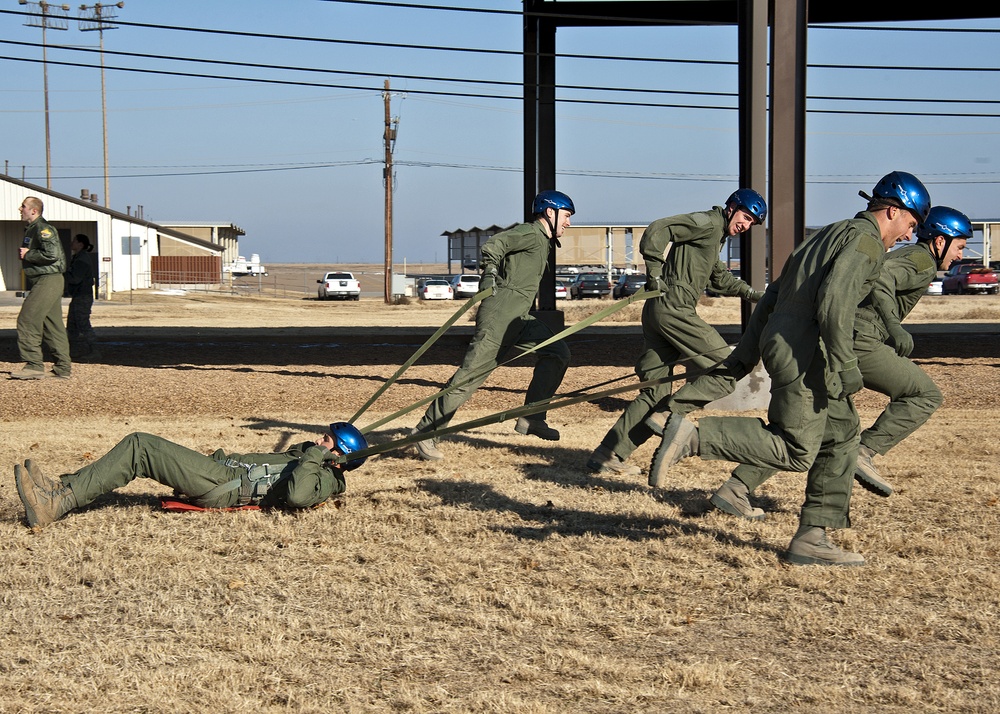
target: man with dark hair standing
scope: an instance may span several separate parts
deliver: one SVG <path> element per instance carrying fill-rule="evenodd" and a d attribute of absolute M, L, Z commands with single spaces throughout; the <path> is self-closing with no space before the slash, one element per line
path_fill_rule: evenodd
<path fill-rule="evenodd" d="M 21 217 L 26 226 L 24 242 L 19 251 L 28 291 L 17 320 L 18 345 L 20 357 L 26 364 L 22 369 L 11 373 L 13 379 L 40 379 L 46 377 L 42 348 L 43 343 L 50 348 L 55 362 L 52 371 L 53 377 L 70 378 L 71 366 L 69 343 L 63 319 L 61 302 L 65 285 L 63 274 L 67 266 L 66 257 L 58 232 L 42 218 L 43 202 L 35 197 L 26 197 L 19 208 Z"/>

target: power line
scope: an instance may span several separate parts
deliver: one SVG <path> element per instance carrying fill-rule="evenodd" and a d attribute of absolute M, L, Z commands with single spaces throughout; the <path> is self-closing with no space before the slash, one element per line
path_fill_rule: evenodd
<path fill-rule="evenodd" d="M 107 70 L 115 71 L 278 85 L 371 91 L 381 91 L 374 87 L 293 80 L 246 77 L 132 67 L 105 66 Z M 104 51 L 109 54 L 118 54 L 127 56 L 256 68 L 342 74 L 383 78 L 385 74 L 312 68 L 300 68 L 221 60 L 193 59 L 125 52 Z M 556 102 L 571 104 L 581 104 L 643 108 L 665 108 L 736 111 L 739 107 L 727 106 L 628 101 L 607 99 L 581 99 L 557 97 Z M 963 118 L 998 118 L 997 114 L 965 112 L 938 112 L 817 109 L 807 109 L 810 113 L 877 116 L 894 115 Z M 558 89 L 634 93 L 676 94 L 696 96 L 736 97 L 734 93 L 574 85 L 557 85 Z M 934 103 L 957 104 L 1000 104 L 1000 100 L 985 100 L 848 97 L 818 96 L 807 99 L 828 101 Z M 407 89 L 406 94 L 485 99 L 522 100 L 521 95 L 504 95 L 434 90 Z M 522 87 L 521 83 L 498 80 L 481 80 L 403 75 L 404 78 L 422 81 L 435 81 Z M 48 64 L 84 68 L 99 68 L 100 64 L 47 60 Z M 0 55 L 0 60 L 39 63 L 36 59 Z M 88 48 L 77 48 L 58 46 L 58 49 L 93 52 Z M 31 43 L 0 40 L 0 44 L 35 45 Z"/>

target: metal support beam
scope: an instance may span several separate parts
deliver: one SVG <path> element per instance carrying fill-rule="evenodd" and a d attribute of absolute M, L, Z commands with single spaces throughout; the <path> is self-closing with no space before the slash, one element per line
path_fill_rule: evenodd
<path fill-rule="evenodd" d="M 556 41 L 556 24 L 554 20 L 539 13 L 543 0 L 526 0 L 524 4 L 524 192 L 525 220 L 531 220 L 531 203 L 538 191 L 556 188 L 556 115 L 555 111 Z M 537 299 L 537 308 L 541 311 L 554 313 L 556 309 L 555 293 L 556 251 L 554 244 L 548 258 L 549 270 L 542 276 Z M 553 328 L 562 324 L 562 315 L 560 311 L 553 323 Z"/>
<path fill-rule="evenodd" d="M 767 168 L 766 135 L 767 123 L 767 66 L 768 0 L 740 0 L 738 24 L 739 74 L 739 132 L 740 186 L 752 188 L 766 196 Z M 752 228 L 740 237 L 741 278 L 757 289 L 763 289 L 767 279 L 767 227 L 763 225 Z M 743 302 L 741 306 L 742 326 L 747 326 L 753 307 L 750 303 Z"/>
<path fill-rule="evenodd" d="M 770 268 L 772 281 L 778 277 L 793 249 L 803 240 L 805 225 L 806 43 L 808 8 L 808 0 L 771 0 L 772 27 L 771 42 L 770 173 L 770 195 L 771 257 Z"/>

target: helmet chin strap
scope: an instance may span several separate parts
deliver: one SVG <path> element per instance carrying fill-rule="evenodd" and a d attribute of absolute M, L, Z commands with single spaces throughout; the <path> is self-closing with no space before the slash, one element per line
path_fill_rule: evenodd
<path fill-rule="evenodd" d="M 556 218 L 558 218 L 558 209 L 546 209 L 546 212 L 542 214 L 545 223 L 549 228 L 549 236 L 551 240 L 555 241 L 556 245 L 561 247 L 561 245 L 556 234 L 555 222 L 549 219 L 547 214 L 547 210 L 554 210 Z"/>

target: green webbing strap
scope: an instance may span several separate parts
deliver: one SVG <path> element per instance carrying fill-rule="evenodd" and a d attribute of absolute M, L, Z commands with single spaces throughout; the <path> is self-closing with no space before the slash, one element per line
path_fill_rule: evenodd
<path fill-rule="evenodd" d="M 337 454 L 330 460 L 340 463 L 391 451 L 422 441 L 508 420 L 546 411 L 550 411 L 586 401 L 593 401 L 604 397 L 675 381 L 683 377 L 673 375 L 642 381 L 637 383 L 613 388 L 595 393 L 579 394 L 569 397 L 557 397 L 504 411 L 455 425 L 441 428 L 433 431 L 409 435 L 399 440 L 375 445 L 353 452 L 347 456 Z M 718 367 L 723 361 L 719 361 L 707 369 L 686 373 L 683 378 L 692 379 Z"/>
<path fill-rule="evenodd" d="M 613 304 L 534 346 L 521 352 L 513 358 L 497 365 L 497 367 L 504 366 L 524 356 L 562 339 L 608 316 L 632 303 L 661 295 L 661 291 L 656 290 L 638 292 Z M 399 410 L 360 429 L 363 434 L 368 432 L 414 410 L 491 372 L 495 367 L 487 367 L 440 391 Z M 544 409 L 539 409 L 535 411 L 544 411 Z"/>
<path fill-rule="evenodd" d="M 465 313 L 489 294 L 493 294 L 491 290 L 482 290 L 472 297 L 427 340 L 370 398 L 350 419 L 349 423 L 353 424 L 401 375 L 407 369 L 411 366 Z"/>

